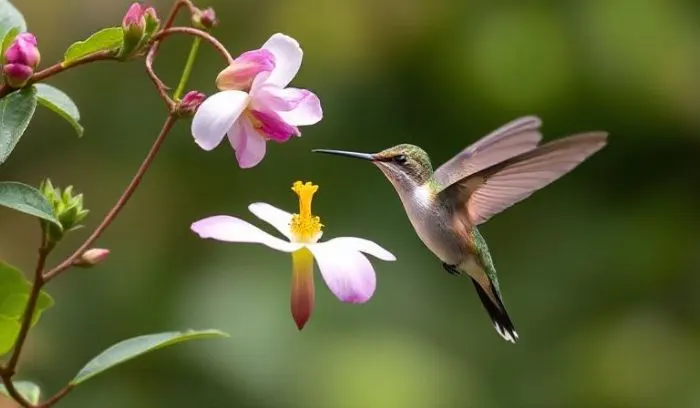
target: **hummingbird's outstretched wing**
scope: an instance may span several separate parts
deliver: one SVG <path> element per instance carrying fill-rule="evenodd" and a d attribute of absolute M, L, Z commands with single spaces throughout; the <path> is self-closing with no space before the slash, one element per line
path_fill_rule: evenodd
<path fill-rule="evenodd" d="M 590 132 L 567 137 L 550 142 L 461 179 L 443 190 L 438 194 L 446 194 L 457 206 L 456 211 L 465 212 L 471 225 L 475 226 L 485 222 L 492 216 L 523 200 L 539 189 L 544 187 L 564 175 L 590 156 L 605 146 L 607 137 L 606 132 Z"/>
<path fill-rule="evenodd" d="M 509 122 L 480 139 L 440 166 L 434 173 L 436 180 L 443 186 L 448 186 L 465 177 L 517 155 L 533 149 L 537 146 L 542 137 L 539 131 L 541 120 L 534 116 L 527 116 Z"/>

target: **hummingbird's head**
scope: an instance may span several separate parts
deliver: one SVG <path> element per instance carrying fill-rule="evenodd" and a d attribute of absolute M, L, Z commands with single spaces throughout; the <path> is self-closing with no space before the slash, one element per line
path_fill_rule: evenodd
<path fill-rule="evenodd" d="M 433 171 L 432 166 L 428 155 L 423 149 L 417 146 L 409 144 L 401 144 L 373 154 L 360 153 L 344 151 L 319 149 L 313 150 L 315 152 L 339 155 L 367 160 L 373 162 L 397 188 L 405 188 L 419 186 L 424 184 L 431 178 Z"/>

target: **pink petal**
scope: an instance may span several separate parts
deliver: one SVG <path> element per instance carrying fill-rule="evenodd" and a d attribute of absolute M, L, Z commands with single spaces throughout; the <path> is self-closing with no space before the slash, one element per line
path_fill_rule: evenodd
<path fill-rule="evenodd" d="M 292 219 L 292 214 L 289 213 L 266 203 L 254 203 L 249 205 L 248 209 L 259 218 L 269 223 L 270 224 L 286 237 L 291 240 L 290 224 Z"/>
<path fill-rule="evenodd" d="M 303 54 L 298 42 L 294 39 L 281 33 L 278 33 L 271 36 L 262 48 L 270 51 L 275 57 L 275 67 L 267 78 L 265 82 L 276 85 L 282 88 L 287 86 L 296 75 L 301 65 Z"/>
<path fill-rule="evenodd" d="M 228 137 L 231 144 L 235 151 L 237 160 L 241 168 L 250 168 L 255 166 L 261 162 L 265 155 L 266 151 L 266 142 L 262 135 L 256 131 L 248 118 L 243 118 L 237 121 L 228 133 Z"/>
<path fill-rule="evenodd" d="M 293 252 L 303 247 L 303 245 L 289 242 L 282 240 L 267 233 L 247 222 L 231 216 L 219 215 L 205 218 L 196 222 L 191 225 L 191 229 L 202 238 L 209 238 L 221 241 L 229 242 L 252 243 L 259 243 L 267 246 L 273 249 L 285 252 Z"/>
<path fill-rule="evenodd" d="M 251 110 L 250 113 L 257 122 L 256 129 L 270 139 L 279 142 L 286 142 L 293 136 L 301 136 L 298 128 L 287 123 L 276 113 L 272 111 L 265 111 Z"/>
<path fill-rule="evenodd" d="M 313 256 L 306 247 L 292 253 L 293 261 L 292 294 L 291 292 L 291 311 L 294 319 L 299 330 L 303 328 L 310 317 L 314 307 L 314 301 L 315 295 L 313 273 Z"/>
<path fill-rule="evenodd" d="M 351 248 L 357 251 L 360 251 L 372 255 L 377 258 L 386 261 L 395 261 L 396 257 L 391 253 L 377 244 L 369 240 L 353 237 L 339 237 L 327 241 L 328 244 L 332 243 L 347 248 Z"/>
<path fill-rule="evenodd" d="M 248 104 L 249 99 L 249 95 L 241 91 L 231 90 L 217 93 L 206 99 L 199 107 L 192 120 L 191 129 L 193 135 L 196 143 L 203 149 L 209 151 L 216 147 L 221 141 L 237 119 L 238 119 Z"/>
<path fill-rule="evenodd" d="M 376 283 L 376 278 L 374 270 L 370 262 L 364 255 L 353 248 L 334 242 L 329 241 L 324 243 L 308 244 L 307 248 L 314 254 L 322 275 L 329 289 L 343 302 L 358 303 L 363 303 L 369 300 L 375 291 Z"/>
<path fill-rule="evenodd" d="M 234 60 L 232 64 L 220 72 L 216 79 L 216 84 L 219 89 L 232 89 L 245 90 L 250 89 L 252 81 L 259 73 L 272 71 L 275 67 L 274 56 L 269 50 L 263 49 L 248 51 L 242 54 Z"/>
<path fill-rule="evenodd" d="M 275 111 L 283 121 L 291 125 L 298 126 L 304 126 L 316 124 L 322 119 L 323 114 L 319 98 L 315 94 L 308 90 L 295 88 L 285 88 L 283 89 L 273 85 L 264 84 L 257 89 L 255 95 L 251 103 L 252 109 L 257 109 L 257 106 L 262 106 L 267 109 Z"/>

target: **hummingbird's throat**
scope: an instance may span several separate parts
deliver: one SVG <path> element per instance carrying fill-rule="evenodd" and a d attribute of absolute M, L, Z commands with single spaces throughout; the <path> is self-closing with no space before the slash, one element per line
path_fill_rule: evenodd
<path fill-rule="evenodd" d="M 318 185 L 314 185 L 310 182 L 303 183 L 297 180 L 292 186 L 292 190 L 298 195 L 299 201 L 299 214 L 293 214 L 290 226 L 291 234 L 295 242 L 312 243 L 317 241 L 320 237 L 321 230 L 323 226 L 320 222 L 320 218 L 311 214 L 311 206 L 313 195 L 318 191 Z"/>

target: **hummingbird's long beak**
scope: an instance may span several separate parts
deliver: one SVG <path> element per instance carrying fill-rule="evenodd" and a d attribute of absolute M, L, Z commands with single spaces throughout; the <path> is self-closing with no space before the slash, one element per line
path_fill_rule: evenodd
<path fill-rule="evenodd" d="M 349 157 L 367 160 L 372 161 L 376 161 L 375 155 L 371 154 L 354 152 L 337 150 L 321 149 L 315 149 L 311 152 L 318 153 L 322 153 Z"/>

